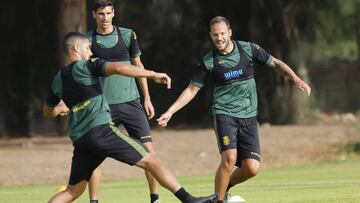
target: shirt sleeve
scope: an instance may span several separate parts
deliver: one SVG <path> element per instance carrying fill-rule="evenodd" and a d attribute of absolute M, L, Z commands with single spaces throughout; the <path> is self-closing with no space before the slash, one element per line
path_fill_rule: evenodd
<path fill-rule="evenodd" d="M 250 43 L 252 54 L 254 62 L 255 62 L 261 65 L 270 63 L 272 59 L 272 56 L 262 48 L 258 45 L 254 43 Z"/>
<path fill-rule="evenodd" d="M 49 89 L 49 91 L 45 100 L 45 101 L 47 105 L 47 106 L 51 107 L 55 107 L 60 101 L 60 98 L 56 95 L 53 93 L 52 89 Z"/>
<path fill-rule="evenodd" d="M 200 63 L 199 63 L 197 68 L 196 69 L 194 74 L 193 75 L 190 83 L 195 86 L 200 88 L 204 86 L 208 77 L 209 72 L 206 67 L 204 63 L 202 62 Z"/>
<path fill-rule="evenodd" d="M 89 60 L 88 61 L 88 66 L 87 66 L 89 71 L 92 76 L 103 77 L 108 76 L 105 73 L 105 68 L 107 61 L 104 60 L 99 58 L 93 58 Z"/>
<path fill-rule="evenodd" d="M 61 71 L 58 71 L 56 75 L 54 77 L 51 84 L 51 87 L 50 87 L 46 97 L 45 98 L 45 102 L 47 106 L 51 107 L 55 107 L 60 101 L 62 93 L 62 84 L 61 75 Z"/>
<path fill-rule="evenodd" d="M 137 36 L 135 32 L 132 32 L 131 34 L 129 50 L 130 56 L 131 58 L 135 58 L 141 55 L 141 51 L 139 47 L 138 41 L 137 40 Z"/>

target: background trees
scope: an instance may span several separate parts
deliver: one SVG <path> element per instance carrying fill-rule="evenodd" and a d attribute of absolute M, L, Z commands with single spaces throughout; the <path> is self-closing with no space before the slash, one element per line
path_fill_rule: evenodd
<path fill-rule="evenodd" d="M 173 89 L 169 91 L 150 84 L 152 98 L 158 114 L 162 113 L 187 85 L 194 68 L 201 58 L 212 47 L 208 34 L 208 20 L 217 15 L 223 15 L 231 20 L 234 39 L 256 42 L 275 56 L 287 62 L 300 74 L 312 82 L 315 95 L 307 101 L 295 91 L 291 82 L 265 67 L 256 67 L 256 79 L 258 83 L 259 101 L 259 118 L 260 122 L 283 123 L 290 123 L 306 118 L 306 110 L 314 106 L 328 112 L 358 111 L 360 107 L 360 84 L 355 77 L 359 78 L 360 18 L 360 0 L 325 0 L 321 1 L 311 0 L 296 1 L 292 0 L 223 0 L 198 1 L 188 0 L 177 1 L 173 0 L 115 0 L 116 9 L 115 24 L 132 28 L 138 33 L 139 41 L 143 53 L 142 58 L 145 65 L 156 70 L 169 73 L 173 79 Z M 52 75 L 63 63 L 61 40 L 64 33 L 71 30 L 85 31 L 95 28 L 90 15 L 92 0 L 59 0 L 55 1 L 35 0 L 20 2 L 6 1 L 1 8 L 0 19 L 3 29 L 1 34 L 2 44 L 1 54 L 2 62 L 0 81 L 2 87 L 0 105 L 0 134 L 15 135 L 28 135 L 33 126 L 43 122 L 40 113 L 40 108 Z M 212 122 L 209 107 L 211 103 L 211 89 L 204 88 L 190 105 L 178 113 L 171 124 L 188 124 L 200 126 L 210 126 Z M 331 84 L 345 81 L 345 85 L 335 92 Z M 342 74 L 330 76 L 338 71 Z M 345 105 L 335 105 L 341 103 Z"/>

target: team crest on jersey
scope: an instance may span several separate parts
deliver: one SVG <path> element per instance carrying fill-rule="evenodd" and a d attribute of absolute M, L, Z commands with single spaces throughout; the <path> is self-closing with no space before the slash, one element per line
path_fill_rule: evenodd
<path fill-rule="evenodd" d="M 223 144 L 226 146 L 230 144 L 230 140 L 229 136 L 223 136 Z"/>
<path fill-rule="evenodd" d="M 261 48 L 260 47 L 258 44 L 254 43 L 252 43 L 255 48 L 257 49 Z"/>
<path fill-rule="evenodd" d="M 95 58 L 90 58 L 90 61 L 93 62 L 94 62 L 100 58 L 97 57 Z"/>

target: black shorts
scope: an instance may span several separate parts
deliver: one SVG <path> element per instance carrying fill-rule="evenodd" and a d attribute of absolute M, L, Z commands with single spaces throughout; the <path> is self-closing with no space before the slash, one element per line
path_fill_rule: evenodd
<path fill-rule="evenodd" d="M 237 118 L 226 115 L 219 114 L 214 117 L 214 126 L 220 152 L 225 151 L 229 149 L 237 149 L 237 159 L 236 166 L 241 166 L 241 160 L 249 158 L 254 159 L 260 161 L 260 146 L 258 132 L 257 121 L 256 117 L 246 118 Z"/>
<path fill-rule="evenodd" d="M 150 142 L 152 141 L 150 128 L 149 125 L 148 120 L 143 108 L 138 99 L 132 101 L 124 103 L 117 104 L 113 104 L 109 105 L 110 107 L 112 119 L 116 126 L 123 125 L 128 132 L 129 136 L 143 143 Z"/>
<path fill-rule="evenodd" d="M 89 180 L 93 172 L 104 160 L 107 157 L 113 158 L 121 162 L 131 165 L 135 164 L 148 154 L 148 152 L 142 144 L 136 140 L 131 138 L 128 136 L 121 133 L 115 126 L 108 124 L 100 125 L 92 129 L 79 139 L 73 142 L 74 149 L 73 154 L 69 185 L 74 185 L 84 180 Z"/>

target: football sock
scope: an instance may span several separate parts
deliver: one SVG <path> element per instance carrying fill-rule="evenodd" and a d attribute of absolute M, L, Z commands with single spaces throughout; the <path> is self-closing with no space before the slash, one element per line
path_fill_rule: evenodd
<path fill-rule="evenodd" d="M 217 203 L 223 203 L 225 201 L 221 200 L 218 200 Z"/>
<path fill-rule="evenodd" d="M 159 199 L 159 195 L 155 193 L 156 194 L 150 194 L 151 203 L 152 203 Z"/>
<path fill-rule="evenodd" d="M 181 188 L 176 192 L 175 191 L 175 195 L 180 201 L 185 202 L 191 202 L 192 199 L 194 199 L 193 195 L 192 197 L 183 187 Z"/>

